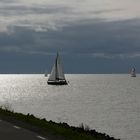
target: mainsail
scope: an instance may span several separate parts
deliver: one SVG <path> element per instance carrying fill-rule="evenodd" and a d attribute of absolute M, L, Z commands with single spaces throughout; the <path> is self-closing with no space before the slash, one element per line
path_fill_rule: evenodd
<path fill-rule="evenodd" d="M 65 79 L 64 72 L 63 74 L 62 66 L 60 62 L 60 58 L 58 52 L 57 54 L 54 65 L 53 66 L 51 73 L 48 79 L 48 84 L 67 84 L 66 80 Z"/>

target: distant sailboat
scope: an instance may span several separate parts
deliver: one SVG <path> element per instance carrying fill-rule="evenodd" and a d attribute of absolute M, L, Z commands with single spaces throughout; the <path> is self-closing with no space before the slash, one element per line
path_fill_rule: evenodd
<path fill-rule="evenodd" d="M 44 76 L 47 77 L 48 75 L 48 73 L 46 69 Z"/>
<path fill-rule="evenodd" d="M 136 77 L 136 74 L 134 66 L 131 70 L 131 77 Z"/>
<path fill-rule="evenodd" d="M 60 58 L 58 52 L 57 54 L 54 65 L 52 69 L 51 73 L 48 79 L 47 83 L 53 85 L 67 85 L 68 84 L 65 78 L 62 68 L 60 61 Z"/>

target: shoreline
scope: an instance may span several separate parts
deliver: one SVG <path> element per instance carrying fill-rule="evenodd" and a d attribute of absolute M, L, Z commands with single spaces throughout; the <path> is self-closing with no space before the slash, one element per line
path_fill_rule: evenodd
<path fill-rule="evenodd" d="M 24 128 L 32 131 L 47 137 L 51 139 L 52 140 L 90 140 L 120 140 L 110 136 L 104 133 L 97 132 L 96 130 L 89 130 L 91 129 L 87 126 L 85 126 L 82 124 L 78 127 L 71 126 L 66 123 L 58 123 L 51 121 L 47 121 L 44 117 L 43 119 L 37 118 L 33 115 L 28 113 L 27 115 L 21 113 L 17 113 L 4 108 L 0 107 L 0 119 L 20 126 Z"/>

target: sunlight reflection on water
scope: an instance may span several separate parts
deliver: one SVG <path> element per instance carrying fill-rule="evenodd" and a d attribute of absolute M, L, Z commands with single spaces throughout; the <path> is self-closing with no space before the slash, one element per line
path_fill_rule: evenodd
<path fill-rule="evenodd" d="M 0 105 L 8 104 L 11 108 L 18 112 L 29 113 L 36 115 L 36 116 L 59 122 L 65 122 L 74 125 L 79 126 L 79 124 L 83 123 L 87 125 L 91 128 L 95 129 L 101 132 L 104 132 L 121 139 L 128 140 L 138 140 L 140 137 L 140 101 L 139 103 L 140 95 L 140 78 L 139 74 L 135 79 L 126 74 L 104 74 L 80 75 L 82 74 L 74 75 L 69 74 L 65 76 L 70 82 L 68 86 L 55 86 L 47 85 L 47 78 L 40 74 L 32 75 L 21 74 L 17 75 L 6 75 L 2 74 L 4 75 L 0 75 Z"/>

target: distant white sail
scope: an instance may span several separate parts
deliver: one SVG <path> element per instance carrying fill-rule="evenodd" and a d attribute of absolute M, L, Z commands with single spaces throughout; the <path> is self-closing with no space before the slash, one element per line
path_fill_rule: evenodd
<path fill-rule="evenodd" d="M 46 69 L 44 76 L 47 77 L 48 75 L 48 73 Z"/>
<path fill-rule="evenodd" d="M 136 74 L 134 66 L 131 70 L 131 77 L 136 77 Z"/>
<path fill-rule="evenodd" d="M 48 84 L 67 84 L 66 80 L 65 79 L 64 72 L 63 74 L 62 66 L 60 62 L 60 58 L 58 52 L 55 60 L 55 63 L 53 67 L 50 75 L 48 79 Z"/>

